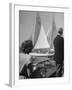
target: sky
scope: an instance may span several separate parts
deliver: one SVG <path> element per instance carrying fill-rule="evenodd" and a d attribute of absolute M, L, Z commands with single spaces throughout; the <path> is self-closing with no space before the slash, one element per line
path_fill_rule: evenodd
<path fill-rule="evenodd" d="M 28 11 L 20 10 L 19 13 L 19 44 L 21 47 L 22 41 L 23 43 L 26 39 L 27 40 L 32 36 L 35 29 L 36 21 L 36 13 L 38 12 L 34 11 Z M 64 29 L 64 13 L 62 12 L 46 12 L 42 11 L 44 12 L 39 12 L 39 13 L 41 20 L 41 24 L 42 22 L 46 35 L 48 31 L 51 30 L 52 26 L 52 21 L 54 16 L 55 20 L 55 22 L 57 30 L 61 27 Z"/>

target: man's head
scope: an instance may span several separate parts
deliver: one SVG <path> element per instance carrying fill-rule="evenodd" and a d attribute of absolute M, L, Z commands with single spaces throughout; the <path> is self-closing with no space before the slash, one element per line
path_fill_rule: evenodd
<path fill-rule="evenodd" d="M 58 34 L 59 33 L 61 35 L 63 35 L 63 28 L 59 28 Z"/>

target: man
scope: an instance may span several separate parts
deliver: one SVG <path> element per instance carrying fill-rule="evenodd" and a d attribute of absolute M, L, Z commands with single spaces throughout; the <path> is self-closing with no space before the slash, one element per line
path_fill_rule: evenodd
<path fill-rule="evenodd" d="M 61 67 L 62 70 L 62 67 L 64 59 L 64 42 L 63 33 L 63 29 L 61 28 L 59 28 L 58 34 L 54 40 L 54 47 L 55 51 L 54 60 L 56 61 L 57 69 L 59 65 L 60 68 Z"/>

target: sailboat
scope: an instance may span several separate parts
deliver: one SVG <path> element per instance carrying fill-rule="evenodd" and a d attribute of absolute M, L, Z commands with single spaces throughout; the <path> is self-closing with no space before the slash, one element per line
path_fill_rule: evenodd
<path fill-rule="evenodd" d="M 44 30 L 43 24 L 41 23 L 41 19 L 39 15 L 39 12 L 37 12 L 36 20 L 36 24 L 35 31 L 33 35 L 34 41 L 33 42 L 34 46 L 32 54 L 31 52 L 30 55 L 37 56 L 47 56 L 48 54 L 48 50 L 50 47 L 50 46 L 47 40 L 47 37 Z"/>

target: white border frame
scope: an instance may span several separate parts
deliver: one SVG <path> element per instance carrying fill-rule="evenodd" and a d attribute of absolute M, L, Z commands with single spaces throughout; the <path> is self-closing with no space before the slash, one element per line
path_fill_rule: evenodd
<path fill-rule="evenodd" d="M 12 86 L 26 86 L 30 85 L 28 86 L 37 85 L 35 86 L 40 85 L 54 84 L 57 83 L 68 83 L 70 80 L 70 75 L 69 77 L 70 73 L 70 69 L 69 66 L 70 68 L 69 57 L 69 51 L 68 36 L 67 38 L 68 32 L 68 26 L 69 18 L 68 20 L 69 14 L 69 8 L 65 7 L 58 7 L 38 6 L 29 5 L 15 4 L 10 4 L 10 73 L 9 71 L 10 75 L 10 79 L 9 77 L 10 83 L 9 81 L 11 87 Z M 64 65 L 64 77 L 60 78 L 55 78 L 39 79 L 32 79 L 26 80 L 28 79 L 24 80 L 19 80 L 19 10 L 37 11 L 41 11 L 54 12 L 64 12 L 64 43 L 65 47 L 64 45 L 65 54 L 64 52 L 65 55 L 64 62 L 65 60 Z"/>

